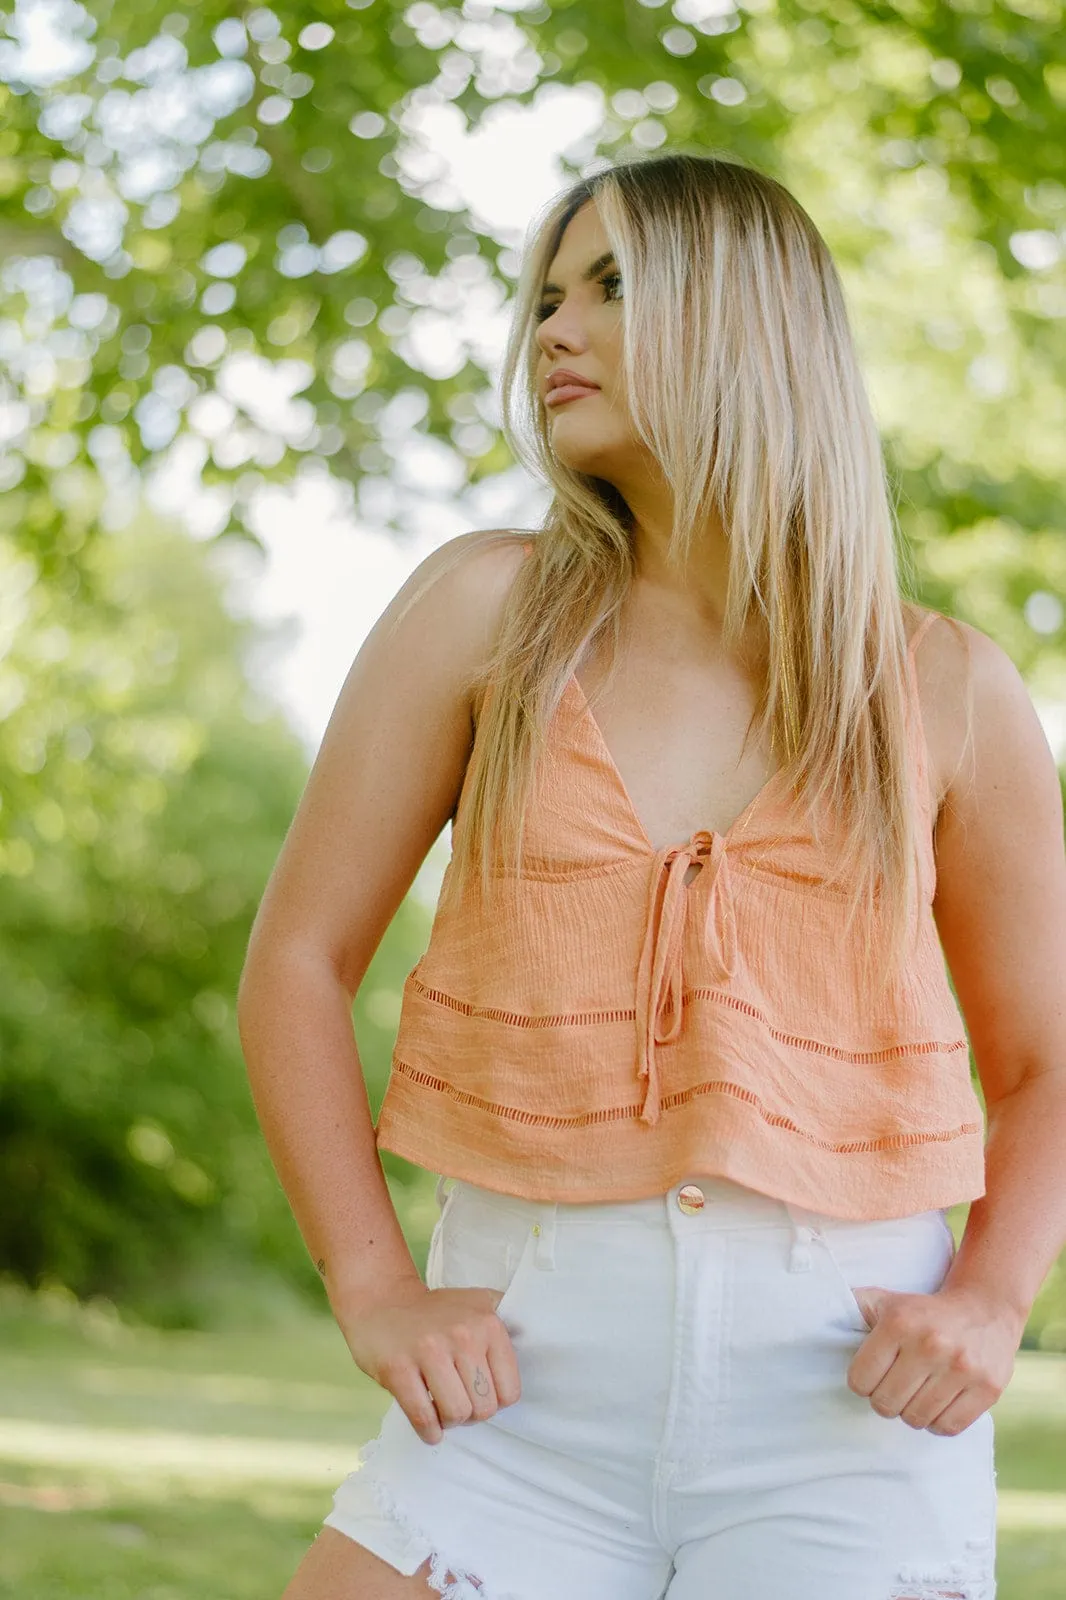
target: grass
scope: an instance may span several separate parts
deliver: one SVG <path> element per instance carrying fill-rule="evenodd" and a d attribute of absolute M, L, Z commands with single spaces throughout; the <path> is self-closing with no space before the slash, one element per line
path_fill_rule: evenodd
<path fill-rule="evenodd" d="M 320 1526 L 334 1487 L 352 1466 L 359 1444 L 375 1432 L 389 1397 L 355 1367 L 332 1319 L 310 1316 L 268 1329 L 220 1333 L 131 1331 L 111 1318 L 28 1298 L 0 1305 L 0 1598 L 38 1600 L 276 1600 Z M 1000 1516 L 997 1600 L 1063 1600 L 1066 1595 L 1066 1356 L 1023 1350 L 1011 1384 L 996 1408 Z"/>
<path fill-rule="evenodd" d="M 266 1600 L 279 1595 L 329 1508 L 332 1489 L 351 1468 L 360 1442 L 374 1433 L 389 1398 L 357 1369 L 332 1318 L 310 1316 L 263 1332 L 199 1333 L 131 1330 L 107 1317 L 78 1316 L 61 1300 L 49 1306 L 46 1298 L 39 1304 L 9 1302 L 0 1315 L 0 1597 L 25 1600 Z"/>

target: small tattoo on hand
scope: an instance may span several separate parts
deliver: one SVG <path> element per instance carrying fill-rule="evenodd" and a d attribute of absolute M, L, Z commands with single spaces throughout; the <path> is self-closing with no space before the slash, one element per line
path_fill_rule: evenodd
<path fill-rule="evenodd" d="M 473 1383 L 474 1391 L 479 1395 L 487 1395 L 489 1391 L 488 1380 L 479 1365 L 475 1372 Z"/>
<path fill-rule="evenodd" d="M 320 1258 L 315 1265 L 321 1276 L 325 1277 L 325 1262 L 324 1258 Z"/>

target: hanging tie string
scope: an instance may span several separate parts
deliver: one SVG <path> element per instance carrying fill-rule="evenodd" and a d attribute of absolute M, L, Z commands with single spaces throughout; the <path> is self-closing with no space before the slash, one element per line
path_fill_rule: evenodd
<path fill-rule="evenodd" d="M 710 873 L 711 882 L 707 891 L 703 946 L 717 977 L 728 978 L 735 968 L 737 943 L 735 911 L 724 836 L 698 829 L 685 844 L 664 847 L 653 858 L 644 940 L 638 969 L 636 1015 L 639 1078 L 647 1085 L 640 1118 L 652 1126 L 659 1120 L 660 1101 L 656 1046 L 676 1041 L 681 1029 L 683 980 L 682 957 L 689 885 L 683 879 L 693 863 L 703 863 L 692 888 Z"/>

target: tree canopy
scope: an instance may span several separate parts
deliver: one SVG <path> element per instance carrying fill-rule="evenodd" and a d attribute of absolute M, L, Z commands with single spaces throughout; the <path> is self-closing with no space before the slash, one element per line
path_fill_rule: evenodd
<path fill-rule="evenodd" d="M 342 0 L 255 7 L 216 0 L 178 11 L 162 0 L 22 2 L 14 10 L 0 57 L 3 347 L 10 451 L 4 468 L 6 518 L 46 570 L 62 570 L 92 530 L 86 472 L 111 482 L 185 444 L 218 495 L 219 528 L 242 532 L 255 488 L 317 458 L 356 496 L 394 471 L 413 433 L 440 441 L 470 482 L 507 466 L 485 348 L 455 334 L 450 355 L 426 349 L 473 300 L 490 315 L 505 307 L 521 244 L 466 208 L 433 141 L 435 127 L 487 127 L 499 113 L 580 86 L 601 96 L 601 126 L 565 155 L 568 176 L 627 149 L 676 144 L 728 152 L 779 175 L 813 214 L 844 272 L 910 537 L 933 603 L 957 602 L 1057 694 L 1063 681 L 1061 608 L 1044 600 L 1023 620 L 1028 594 L 1062 587 L 1052 536 L 1060 518 L 1066 421 L 1066 190 L 1061 175 L 1066 39 L 1059 0 L 909 0 L 895 5 L 843 0 L 675 0 L 673 5 L 624 0 L 610 29 L 593 0 L 531 6 Z M 54 48 L 34 45 L 48 15 Z M 260 381 L 269 367 L 287 398 Z"/>
<path fill-rule="evenodd" d="M 444 133 L 492 130 L 497 119 L 579 88 L 600 108 L 597 127 L 564 152 L 565 180 L 632 150 L 703 149 L 749 161 L 784 181 L 813 216 L 840 265 L 898 498 L 900 519 L 922 597 L 993 634 L 1044 699 L 1066 701 L 1066 541 L 1062 537 L 1066 378 L 1066 185 L 1063 181 L 1066 33 L 1060 0 L 641 0 L 439 5 L 427 0 L 300 0 L 272 7 L 213 0 L 178 9 L 171 0 L 17 0 L 0 39 L 0 1040 L 0 1263 L 33 1282 L 51 1273 L 82 1292 L 149 1293 L 173 1261 L 209 1240 L 270 1259 L 307 1288 L 315 1283 L 261 1148 L 232 1022 L 233 992 L 254 907 L 298 797 L 305 765 L 293 737 L 248 690 L 248 631 L 225 612 L 208 542 L 193 543 L 143 510 L 142 487 L 178 463 L 210 491 L 216 542 L 250 538 L 250 507 L 262 485 L 327 471 L 367 519 L 403 531 L 404 503 L 392 495 L 415 440 L 440 452 L 460 490 L 510 468 L 493 385 L 495 346 L 519 263 L 523 230 L 496 225 L 463 201 L 440 148 Z M 427 923 L 409 902 L 383 944 L 356 1004 L 357 1032 L 375 1106 L 384 1083 L 400 985 Z"/>

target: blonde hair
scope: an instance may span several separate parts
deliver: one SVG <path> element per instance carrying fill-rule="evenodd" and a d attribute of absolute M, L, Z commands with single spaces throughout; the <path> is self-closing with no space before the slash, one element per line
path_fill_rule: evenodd
<path fill-rule="evenodd" d="M 607 683 L 618 657 L 620 613 L 634 573 L 633 517 L 613 485 L 567 467 L 554 456 L 537 380 L 536 314 L 548 268 L 571 216 L 593 199 L 622 278 L 623 371 L 634 431 L 664 470 L 674 497 L 669 559 L 685 562 L 712 505 L 720 514 L 731 549 L 722 641 L 734 647 L 754 626 L 766 671 L 752 723 L 766 736 L 816 828 L 822 804 L 842 821 L 836 873 L 848 935 L 864 911 L 862 947 L 868 981 L 896 978 L 917 927 L 916 827 L 907 754 L 905 609 L 917 609 L 901 592 L 902 551 L 878 432 L 854 348 L 841 281 L 827 245 L 803 207 L 780 182 L 729 157 L 675 150 L 623 159 L 566 188 L 543 209 L 528 231 L 502 372 L 503 432 L 516 457 L 553 490 L 550 505 L 508 595 L 493 651 L 473 687 L 479 732 L 464 781 L 463 809 L 442 894 L 459 895 L 477 870 L 483 893 L 493 870 L 521 871 L 525 804 L 545 730 L 567 681 L 591 642 L 603 648 Z"/>

